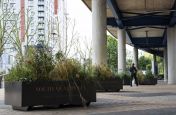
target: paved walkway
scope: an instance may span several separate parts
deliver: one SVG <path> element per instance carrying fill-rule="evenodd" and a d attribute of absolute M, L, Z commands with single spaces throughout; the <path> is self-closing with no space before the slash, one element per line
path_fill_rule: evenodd
<path fill-rule="evenodd" d="M 97 93 L 97 102 L 95 103 L 91 103 L 90 107 L 71 107 L 67 106 L 60 108 L 54 109 L 39 108 L 35 110 L 27 112 L 16 111 L 12 110 L 10 106 L 4 105 L 4 90 L 0 88 L 0 115 L 134 115 L 176 115 L 176 85 L 169 85 L 159 84 L 161 85 L 151 86 L 145 86 L 133 87 L 125 86 L 123 90 L 121 92 L 117 92 L 113 93 L 112 92 L 104 93 Z"/>

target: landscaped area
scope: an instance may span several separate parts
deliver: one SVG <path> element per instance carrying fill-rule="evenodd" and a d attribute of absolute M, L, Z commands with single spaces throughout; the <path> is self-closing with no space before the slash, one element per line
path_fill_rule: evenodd
<path fill-rule="evenodd" d="M 176 115 L 176 52 L 175 48 L 176 40 L 176 0 L 95 0 L 68 0 L 0 0 L 0 95 L 0 115 L 95 115 Z M 91 32 L 87 29 L 91 27 Z"/>
<path fill-rule="evenodd" d="M 101 92 L 97 93 L 97 102 L 93 102 L 89 107 L 76 106 L 72 106 L 68 105 L 57 107 L 48 107 L 42 108 L 40 107 L 28 112 L 16 111 L 12 110 L 11 107 L 12 106 L 4 105 L 4 89 L 0 89 L 0 111 L 1 115 L 11 115 L 9 114 L 18 115 L 51 115 L 55 114 L 60 115 L 64 115 L 62 114 L 69 115 L 71 114 L 76 115 L 118 115 L 116 114 L 125 115 L 129 115 L 133 114 L 140 115 L 175 115 L 176 109 L 175 111 L 176 105 L 176 89 L 175 91 L 176 86 L 174 85 L 167 85 L 162 83 L 164 82 L 160 82 L 158 85 L 154 86 L 148 86 L 148 85 L 136 87 L 124 86 L 122 91 L 120 92 L 113 92 L 103 93 Z"/>

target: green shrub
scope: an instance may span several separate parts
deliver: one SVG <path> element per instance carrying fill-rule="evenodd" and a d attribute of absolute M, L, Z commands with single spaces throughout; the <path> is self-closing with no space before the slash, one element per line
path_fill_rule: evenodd
<path fill-rule="evenodd" d="M 28 81 L 43 80 L 47 80 L 50 78 L 48 77 L 51 70 L 53 70 L 54 67 L 53 60 L 51 53 L 47 51 L 47 49 L 43 47 L 44 48 L 38 48 L 30 47 L 26 52 L 25 57 L 23 61 L 19 61 L 9 72 L 9 73 L 5 78 L 6 81 Z"/>
<path fill-rule="evenodd" d="M 9 74 L 5 77 L 5 80 L 8 81 L 31 81 L 35 79 L 33 75 L 33 73 L 31 69 L 27 67 L 29 66 L 25 65 L 27 64 L 22 63 L 18 64 L 10 70 Z"/>
<path fill-rule="evenodd" d="M 93 67 L 94 77 L 97 79 L 103 79 L 101 80 L 112 78 L 113 77 L 113 73 L 110 68 L 106 65 L 104 64 L 100 64 L 102 65 L 95 66 Z"/>
<path fill-rule="evenodd" d="M 142 71 L 139 70 L 137 73 L 137 77 L 139 82 L 144 80 L 145 76 Z"/>
<path fill-rule="evenodd" d="M 158 79 L 162 80 L 163 78 L 164 80 L 164 74 L 159 74 L 158 77 Z"/>
<path fill-rule="evenodd" d="M 145 79 L 149 79 L 150 80 L 154 79 L 154 74 L 153 76 L 152 71 L 148 70 L 147 70 L 145 75 Z"/>
<path fill-rule="evenodd" d="M 130 73 L 126 71 L 127 72 L 122 72 L 118 74 L 119 77 L 124 80 L 130 80 L 131 78 Z"/>
<path fill-rule="evenodd" d="M 77 60 L 73 59 L 65 59 L 63 60 L 62 60 L 58 62 L 57 63 L 55 66 L 55 68 L 51 71 L 50 75 L 50 79 L 53 80 L 66 80 L 74 78 L 78 77 L 77 78 L 81 77 L 79 75 L 79 73 L 81 69 L 81 65 Z"/>
<path fill-rule="evenodd" d="M 152 66 L 151 68 L 151 64 L 147 64 L 149 65 L 146 65 L 146 70 L 151 70 Z"/>
<path fill-rule="evenodd" d="M 56 61 L 57 59 L 58 61 L 64 59 L 65 57 L 62 51 L 58 51 L 55 56 L 56 57 Z"/>
<path fill-rule="evenodd" d="M 78 60 L 74 59 L 69 59 L 63 58 L 62 60 L 58 60 L 54 68 L 51 72 L 49 77 L 50 77 L 51 80 L 63 80 L 80 79 L 88 79 L 93 78 L 93 72 L 92 68 L 93 70 L 91 63 L 84 62 L 82 65 Z"/>

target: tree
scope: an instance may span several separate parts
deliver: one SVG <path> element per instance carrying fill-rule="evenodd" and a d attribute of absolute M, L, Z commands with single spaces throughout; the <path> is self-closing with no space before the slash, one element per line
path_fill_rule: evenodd
<path fill-rule="evenodd" d="M 31 40 L 35 38 L 34 37 L 36 34 L 37 28 L 36 26 L 33 33 L 30 33 L 30 28 L 32 27 L 31 24 L 31 23 L 36 20 L 31 19 L 32 15 L 30 15 L 30 11 L 31 10 L 27 9 L 25 15 L 25 19 L 26 19 L 25 23 L 24 38 L 22 38 L 26 41 L 22 41 L 22 39 L 20 35 L 19 37 L 20 29 L 21 29 L 20 26 L 20 11 L 17 15 L 16 13 L 13 17 L 10 17 L 11 19 L 8 24 L 11 27 L 7 33 L 9 40 L 10 44 L 11 42 L 11 48 L 12 46 L 15 50 L 16 55 L 15 56 L 18 60 L 19 61 L 23 62 L 25 58 L 28 54 L 25 54 L 29 51 L 27 51 L 30 47 L 29 48 Z"/>
<path fill-rule="evenodd" d="M 8 37 L 5 37 L 8 30 L 7 31 L 8 27 L 7 29 L 7 24 L 8 20 L 6 19 L 8 19 L 14 14 L 10 12 L 7 8 L 7 6 L 4 6 L 4 1 L 2 0 L 0 2 L 0 9 L 1 7 L 0 16 L 0 59 L 5 49 L 4 47 L 7 41 L 8 41 L 7 38 Z"/>
<path fill-rule="evenodd" d="M 107 51 L 108 57 L 107 62 L 108 60 L 108 66 L 112 69 L 118 68 L 117 67 L 117 40 L 114 38 L 110 36 L 107 36 Z"/>
<path fill-rule="evenodd" d="M 164 72 L 164 65 L 163 58 L 157 56 L 158 69 L 158 74 L 163 74 Z"/>
<path fill-rule="evenodd" d="M 76 24 L 75 20 L 71 20 L 68 15 L 65 15 L 65 20 L 64 25 L 65 23 L 65 28 L 60 27 L 60 21 L 58 16 L 55 20 L 55 31 L 56 33 L 55 38 L 57 39 L 56 43 L 57 42 L 58 49 L 59 51 L 57 52 L 61 52 L 65 57 L 72 57 L 77 54 L 77 51 L 76 50 L 80 49 L 79 38 L 79 34 L 76 29 Z M 59 33 L 63 31 L 64 31 L 64 35 L 61 34 L 63 33 Z M 60 29 L 64 29 L 65 30 L 60 30 Z"/>
<path fill-rule="evenodd" d="M 144 70 L 145 70 L 148 68 L 146 67 L 151 65 L 151 59 L 144 56 L 141 56 L 139 59 L 139 69 Z"/>

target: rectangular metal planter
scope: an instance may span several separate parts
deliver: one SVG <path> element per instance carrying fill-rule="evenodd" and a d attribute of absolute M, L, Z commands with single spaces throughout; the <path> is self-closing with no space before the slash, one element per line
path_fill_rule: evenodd
<path fill-rule="evenodd" d="M 0 76 L 0 88 L 2 88 L 2 78 L 4 77 Z"/>
<path fill-rule="evenodd" d="M 12 105 L 13 109 L 26 110 L 28 110 L 30 106 L 31 107 L 40 105 L 47 106 L 57 106 L 65 104 L 71 104 L 78 105 L 85 104 L 89 105 L 91 101 L 92 102 L 96 102 L 96 93 L 95 86 L 94 82 L 90 81 L 83 81 L 79 80 L 81 81 L 45 81 L 25 82 L 12 82 L 10 83 L 6 82 L 5 85 L 5 104 L 10 105 Z"/>
<path fill-rule="evenodd" d="M 101 80 L 97 80 L 96 90 L 99 91 L 103 92 L 112 91 L 116 91 L 114 92 L 118 91 L 117 92 L 121 90 L 119 89 L 123 89 L 123 84 L 121 79 L 115 78 L 117 79 L 109 79 Z"/>
<path fill-rule="evenodd" d="M 140 85 L 156 85 L 157 83 L 157 78 L 153 78 L 155 79 L 146 79 L 142 81 L 139 82 Z"/>
<path fill-rule="evenodd" d="M 130 85 L 131 84 L 131 80 L 129 79 L 123 79 L 123 85 Z"/>

